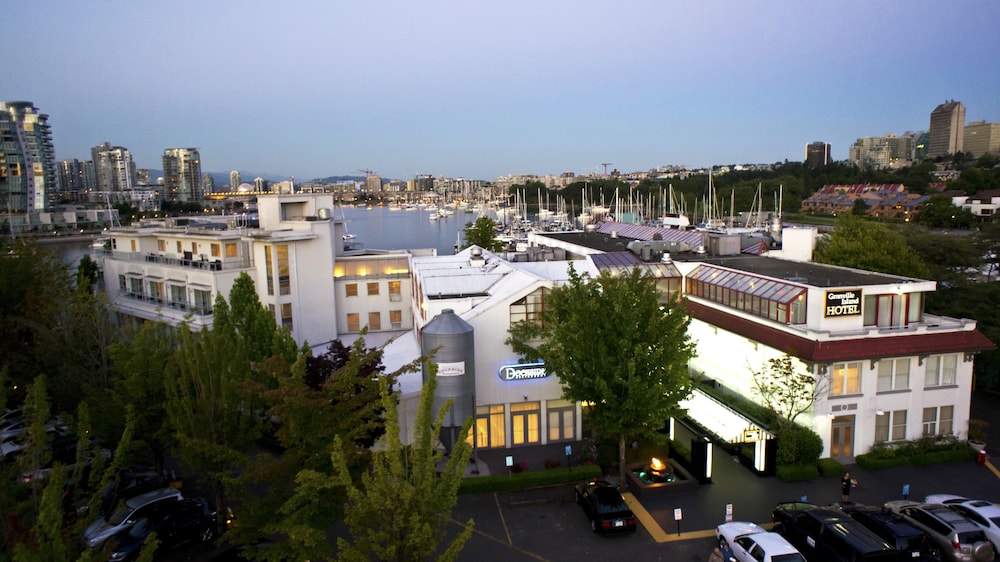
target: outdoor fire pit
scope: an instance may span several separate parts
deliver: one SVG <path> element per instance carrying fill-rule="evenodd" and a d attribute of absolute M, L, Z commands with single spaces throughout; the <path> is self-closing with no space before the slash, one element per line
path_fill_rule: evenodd
<path fill-rule="evenodd" d="M 626 484 L 635 497 L 669 494 L 696 489 L 699 483 L 682 467 L 670 459 L 663 460 L 654 456 L 648 463 L 635 463 L 627 467 L 626 474 Z"/>

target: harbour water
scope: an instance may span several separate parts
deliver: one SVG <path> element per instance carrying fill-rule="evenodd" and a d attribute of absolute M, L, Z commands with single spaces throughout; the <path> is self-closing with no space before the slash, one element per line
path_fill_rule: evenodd
<path fill-rule="evenodd" d="M 430 211 L 422 209 L 404 210 L 385 207 L 344 207 L 335 210 L 335 218 L 346 220 L 347 232 L 355 236 L 354 240 L 368 249 L 418 249 L 435 248 L 439 256 L 453 254 L 455 245 L 462 235 L 466 224 L 475 221 L 476 215 L 457 210 L 451 215 L 441 217 L 435 221 L 430 220 Z M 52 246 L 62 257 L 63 261 L 75 266 L 83 255 L 92 251 L 90 238 L 61 242 Z"/>

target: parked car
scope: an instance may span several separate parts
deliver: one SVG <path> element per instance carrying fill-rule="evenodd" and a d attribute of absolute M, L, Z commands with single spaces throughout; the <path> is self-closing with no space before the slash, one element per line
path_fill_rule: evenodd
<path fill-rule="evenodd" d="M 935 494 L 925 498 L 926 503 L 940 503 L 946 505 L 969 519 L 982 528 L 993 546 L 995 553 L 1000 545 L 1000 508 L 994 503 L 986 500 L 970 499 L 960 496 L 944 494 Z"/>
<path fill-rule="evenodd" d="M 902 555 L 903 559 L 913 561 L 927 561 L 937 558 L 937 548 L 924 531 L 902 515 L 878 506 L 872 506 L 857 504 L 849 504 L 839 506 L 845 512 L 899 551 Z"/>
<path fill-rule="evenodd" d="M 718 525 L 716 529 L 716 537 L 719 541 L 721 548 L 723 539 L 731 550 L 737 562 L 805 562 L 805 559 L 800 552 L 778 533 L 770 532 L 751 522 L 735 521 Z"/>
<path fill-rule="evenodd" d="M 161 555 L 183 545 L 193 542 L 209 542 L 216 537 L 216 512 L 204 498 L 196 498 L 165 503 L 161 508 L 138 518 L 129 528 L 118 533 L 111 539 L 115 545 L 109 559 L 113 562 L 120 562 L 134 560 L 138 557 L 144 544 L 149 535 L 155 532 L 159 543 L 157 553 Z"/>
<path fill-rule="evenodd" d="M 169 469 L 165 469 L 161 472 L 157 472 L 155 468 L 150 466 L 133 466 L 119 469 L 116 474 L 114 482 L 108 485 L 101 493 L 100 504 L 98 508 L 100 515 L 108 515 L 120 501 L 127 500 L 141 494 L 174 485 L 178 481 L 175 473 Z"/>
<path fill-rule="evenodd" d="M 109 538 L 131 527 L 138 520 L 150 516 L 161 509 L 168 503 L 180 501 L 184 498 L 178 488 L 162 488 L 157 490 L 139 495 L 125 501 L 113 512 L 95 519 L 86 529 L 83 537 L 87 547 L 93 549 L 97 549 L 104 545 Z"/>
<path fill-rule="evenodd" d="M 903 500 L 886 502 L 885 507 L 898 512 L 907 517 L 925 532 L 938 546 L 943 559 L 952 562 L 991 562 L 994 557 L 994 550 L 985 533 L 979 526 L 959 513 L 942 504 L 924 504 Z"/>
<path fill-rule="evenodd" d="M 575 499 L 583 508 L 590 520 L 593 531 L 599 533 L 633 532 L 636 528 L 636 518 L 615 486 L 602 479 L 595 479 L 579 484 L 575 488 Z"/>
<path fill-rule="evenodd" d="M 776 529 L 811 562 L 898 562 L 899 552 L 884 540 L 842 511 L 834 508 L 825 508 L 803 502 L 784 502 L 777 505 L 772 512 L 772 518 L 776 525 Z"/>

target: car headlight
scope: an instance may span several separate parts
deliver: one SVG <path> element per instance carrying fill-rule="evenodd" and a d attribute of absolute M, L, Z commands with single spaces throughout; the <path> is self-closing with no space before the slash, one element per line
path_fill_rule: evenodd
<path fill-rule="evenodd" d="M 120 561 L 125 559 L 127 553 L 115 551 L 109 557 L 109 561 L 114 562 Z"/>

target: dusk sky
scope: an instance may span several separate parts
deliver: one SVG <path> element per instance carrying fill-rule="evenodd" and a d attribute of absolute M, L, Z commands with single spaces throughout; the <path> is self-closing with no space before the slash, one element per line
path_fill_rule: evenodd
<path fill-rule="evenodd" d="M 0 101 L 32 101 L 50 120 L 57 158 L 90 159 L 90 148 L 104 141 L 130 149 L 138 167 L 159 169 L 164 147 L 199 147 L 203 171 L 294 176 L 297 181 L 370 169 L 387 178 L 408 179 L 420 173 L 491 180 L 504 174 L 584 173 L 603 170 L 642 171 L 669 164 L 696 166 L 802 160 L 806 142 L 829 141 L 839 161 L 858 137 L 928 129 L 930 111 L 951 98 L 965 103 L 967 121 L 1000 121 L 1000 4 L 997 0 L 804 2 L 800 0 L 736 1 L 434 1 L 106 1 L 6 0 L 4 13 Z"/>

